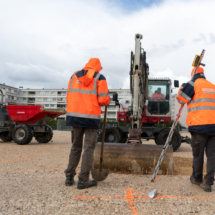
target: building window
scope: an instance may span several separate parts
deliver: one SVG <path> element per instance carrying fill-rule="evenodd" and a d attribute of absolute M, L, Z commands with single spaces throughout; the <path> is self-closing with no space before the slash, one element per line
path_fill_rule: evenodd
<path fill-rule="evenodd" d="M 45 91 L 44 90 L 43 95 L 49 95 L 50 93 L 50 91 Z"/>
<path fill-rule="evenodd" d="M 35 98 L 28 98 L 29 103 L 30 102 L 34 102 L 35 100 Z"/>
<path fill-rule="evenodd" d="M 20 99 L 18 100 L 22 101 L 26 101 L 26 98 L 20 97 Z"/>
<path fill-rule="evenodd" d="M 62 91 L 58 91 L 58 96 L 66 96 L 66 92 Z"/>
<path fill-rule="evenodd" d="M 131 92 L 129 91 L 125 91 L 125 95 L 131 95 Z"/>
<path fill-rule="evenodd" d="M 61 102 L 65 102 L 66 100 L 66 98 L 57 98 L 57 101 Z"/>
<path fill-rule="evenodd" d="M 43 98 L 44 101 L 52 101 L 50 102 L 54 101 L 57 101 L 57 98 Z"/>
<path fill-rule="evenodd" d="M 8 95 L 8 99 L 13 100 L 14 98 L 14 96 L 12 96 Z"/>
<path fill-rule="evenodd" d="M 116 110 L 116 106 L 110 105 L 112 106 L 108 106 L 108 109 L 111 110 Z"/>
<path fill-rule="evenodd" d="M 57 108 L 57 105 L 55 104 L 50 104 L 50 107 L 53 108 Z"/>
<path fill-rule="evenodd" d="M 42 98 L 41 97 L 37 97 L 36 96 L 35 101 L 42 101 Z"/>
<path fill-rule="evenodd" d="M 20 91 L 20 95 L 26 95 L 27 92 L 25 91 Z"/>
<path fill-rule="evenodd" d="M 33 96 L 35 95 L 35 92 L 33 91 L 31 91 L 27 93 L 30 95 Z"/>
<path fill-rule="evenodd" d="M 14 90 L 15 95 L 17 92 L 17 90 Z"/>
<path fill-rule="evenodd" d="M 49 107 L 49 104 L 45 104 L 42 106 L 46 107 Z"/>
<path fill-rule="evenodd" d="M 58 103 L 57 108 L 66 108 L 66 105 L 59 105 Z"/>
<path fill-rule="evenodd" d="M 36 95 L 43 95 L 43 91 L 36 91 Z"/>
<path fill-rule="evenodd" d="M 51 95 L 57 95 L 57 91 L 51 91 Z"/>
<path fill-rule="evenodd" d="M 43 101 L 50 101 L 50 98 L 43 98 Z"/>
<path fill-rule="evenodd" d="M 125 91 L 118 91 L 118 93 L 117 91 L 118 95 L 125 95 Z"/>
<path fill-rule="evenodd" d="M 116 116 L 116 112 L 107 112 L 108 116 Z"/>
<path fill-rule="evenodd" d="M 12 89 L 8 88 L 8 92 L 11 92 L 11 90 Z"/>

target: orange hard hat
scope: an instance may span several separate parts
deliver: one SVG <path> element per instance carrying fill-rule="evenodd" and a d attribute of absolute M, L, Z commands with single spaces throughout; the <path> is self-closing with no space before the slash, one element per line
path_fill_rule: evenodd
<path fill-rule="evenodd" d="M 197 72 L 196 73 L 196 74 L 200 73 L 204 73 L 204 69 L 201 67 L 199 67 Z M 191 73 L 191 77 L 192 77 L 195 70 L 195 68 L 193 68 Z"/>

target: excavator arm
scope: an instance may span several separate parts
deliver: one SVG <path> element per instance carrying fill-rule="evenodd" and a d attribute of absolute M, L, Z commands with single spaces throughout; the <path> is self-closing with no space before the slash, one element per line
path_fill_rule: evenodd
<path fill-rule="evenodd" d="M 129 137 L 126 143 L 140 144 L 141 142 L 141 130 L 142 132 L 141 125 L 140 120 L 141 120 L 144 107 L 146 99 L 148 99 L 148 82 L 149 68 L 147 63 L 146 62 L 146 53 L 142 47 L 141 48 L 141 43 L 142 35 L 140 34 L 136 34 L 135 37 L 135 53 L 134 55 L 132 51 L 131 53 L 131 60 L 130 81 L 130 87 L 132 96 L 131 105 L 133 112 L 132 112 L 130 117 L 131 121 L 131 127 L 129 130 Z"/>

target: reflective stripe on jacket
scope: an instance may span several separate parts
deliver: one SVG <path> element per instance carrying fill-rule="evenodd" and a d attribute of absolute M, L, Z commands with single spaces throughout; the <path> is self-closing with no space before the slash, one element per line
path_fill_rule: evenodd
<path fill-rule="evenodd" d="M 100 61 L 93 57 L 88 63 L 82 70 L 77 72 L 73 74 L 69 82 L 67 92 L 67 125 L 71 126 L 98 129 L 100 126 L 101 105 L 105 105 L 105 106 L 109 104 L 110 98 L 108 94 L 108 88 L 106 80 L 104 76 L 99 73 L 100 69 L 98 69 Z"/>
<path fill-rule="evenodd" d="M 192 80 L 185 84 L 183 84 L 179 90 L 177 99 L 180 104 L 184 104 L 187 103 L 187 110 L 188 112 L 186 121 L 190 132 L 210 134 L 215 134 L 215 85 L 206 80 L 203 73 L 200 73 L 195 75 L 193 80 Z"/>

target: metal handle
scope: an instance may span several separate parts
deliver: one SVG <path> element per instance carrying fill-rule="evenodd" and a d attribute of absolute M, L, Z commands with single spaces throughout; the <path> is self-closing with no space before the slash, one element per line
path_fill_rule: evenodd
<path fill-rule="evenodd" d="M 105 106 L 104 120 L 103 125 L 102 140 L 101 147 L 100 162 L 100 168 L 102 168 L 103 158 L 103 152 L 104 144 L 105 134 L 106 120 L 107 110 L 107 106 Z"/>

